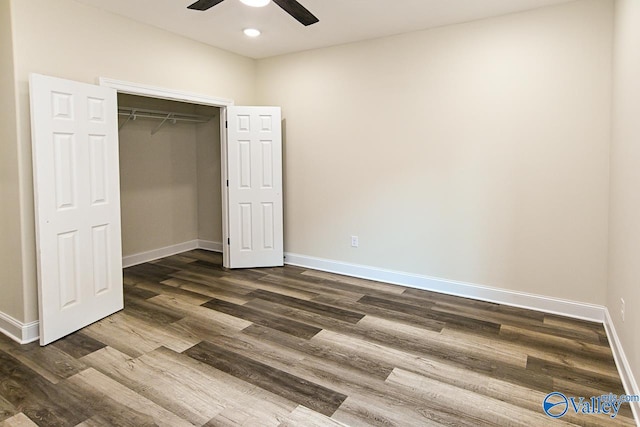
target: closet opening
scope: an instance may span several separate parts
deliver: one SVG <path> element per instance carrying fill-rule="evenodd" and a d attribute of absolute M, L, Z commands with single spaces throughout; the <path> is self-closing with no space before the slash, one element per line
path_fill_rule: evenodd
<path fill-rule="evenodd" d="M 218 107 L 130 94 L 118 93 L 118 105 L 121 217 L 123 268 L 198 248 L 220 253 L 219 262 L 222 266 L 223 238 L 223 197 L 221 183 L 222 166 L 221 153 L 221 119 L 222 109 Z"/>

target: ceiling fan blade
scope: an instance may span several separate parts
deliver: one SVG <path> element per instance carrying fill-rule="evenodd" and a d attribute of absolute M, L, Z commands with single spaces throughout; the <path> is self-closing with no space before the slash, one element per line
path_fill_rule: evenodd
<path fill-rule="evenodd" d="M 319 19 L 303 6 L 295 0 L 273 0 L 274 2 L 294 18 L 299 21 L 302 25 L 308 26 L 319 22 Z"/>
<path fill-rule="evenodd" d="M 225 0 L 199 0 L 189 6 L 186 8 L 194 10 L 203 11 L 207 10 L 216 5 L 220 3 Z"/>

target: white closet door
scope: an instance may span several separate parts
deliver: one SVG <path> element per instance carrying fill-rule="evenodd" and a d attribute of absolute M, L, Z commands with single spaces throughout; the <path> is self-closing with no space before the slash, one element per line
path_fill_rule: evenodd
<path fill-rule="evenodd" d="M 229 249 L 229 260 L 228 264 L 230 268 L 245 268 L 279 266 L 283 266 L 283 215 L 282 192 L 282 151 L 281 112 L 279 107 L 244 107 L 236 106 L 227 108 L 228 133 L 227 138 L 228 205 Z"/>
<path fill-rule="evenodd" d="M 30 83 L 33 162 L 35 202 L 40 326 L 40 344 L 45 345 L 123 308 L 117 110 L 116 91 L 112 89 L 39 75 L 31 74 Z"/>

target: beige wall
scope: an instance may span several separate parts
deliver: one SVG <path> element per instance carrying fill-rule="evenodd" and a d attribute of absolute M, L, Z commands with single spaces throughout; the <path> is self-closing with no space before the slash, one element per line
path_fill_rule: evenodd
<path fill-rule="evenodd" d="M 19 267 L 22 261 L 20 238 L 20 214 L 18 168 L 18 153 L 16 119 L 16 96 L 14 76 L 13 45 L 10 0 L 0 0 L 0 77 L 0 116 L 3 124 L 0 128 L 0 237 L 0 259 L 0 270 L 2 274 L 0 280 L 0 311 L 17 319 L 23 319 L 24 311 L 22 285 L 22 275 Z"/>
<path fill-rule="evenodd" d="M 122 229 L 122 243 L 123 257 L 197 239 L 197 186 L 195 125 L 185 124 L 167 125 L 152 137 L 151 132 L 159 123 L 154 120 L 140 119 L 127 123 L 119 133 L 120 145 L 120 162 Z"/>
<path fill-rule="evenodd" d="M 211 96 L 231 98 L 239 104 L 253 104 L 255 67 L 253 60 L 195 42 L 140 23 L 67 0 L 12 0 L 16 77 L 18 94 L 18 158 L 21 216 L 12 211 L 9 219 L 20 226 L 20 235 L 3 242 L 3 247 L 23 248 L 24 256 L 22 281 L 10 285 L 24 291 L 24 309 L 18 310 L 19 320 L 29 322 L 37 319 L 37 306 L 33 204 L 28 87 L 28 74 L 35 72 L 94 84 L 100 76 L 200 93 Z M 12 184 L 11 191 L 16 191 L 17 182 Z"/>
<path fill-rule="evenodd" d="M 607 247 L 611 66 L 612 2 L 587 0 L 502 17 L 258 61 L 258 102 L 282 106 L 286 121 L 285 250 L 289 252 L 597 304 L 605 303 Z M 350 235 L 359 235 L 360 249 L 350 248 Z"/>
<path fill-rule="evenodd" d="M 640 334 L 637 329 L 640 324 L 640 160 L 640 12 L 640 3 L 636 0 L 617 0 L 615 12 L 613 133 L 611 156 L 611 191 L 609 276 L 607 305 L 635 377 L 640 379 Z M 625 320 L 623 321 L 620 313 L 621 297 L 626 301 Z"/>

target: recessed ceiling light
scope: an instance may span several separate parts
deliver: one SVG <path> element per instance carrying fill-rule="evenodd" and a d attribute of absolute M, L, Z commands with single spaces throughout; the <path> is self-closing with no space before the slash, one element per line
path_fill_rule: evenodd
<path fill-rule="evenodd" d="M 254 7 L 263 7 L 267 5 L 270 1 L 271 0 L 239 0 L 243 3 L 249 6 Z"/>
<path fill-rule="evenodd" d="M 243 30 L 244 34 L 249 37 L 257 37 L 262 34 L 261 33 L 259 30 L 251 28 L 248 28 Z"/>

